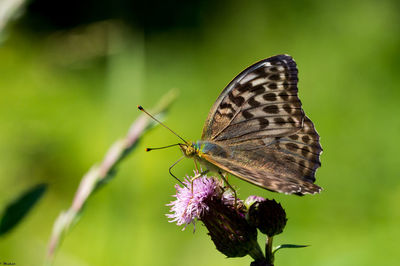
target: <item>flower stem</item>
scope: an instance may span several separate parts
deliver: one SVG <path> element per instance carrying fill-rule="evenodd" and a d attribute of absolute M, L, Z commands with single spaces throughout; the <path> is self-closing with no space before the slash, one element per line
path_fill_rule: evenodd
<path fill-rule="evenodd" d="M 274 265 L 274 255 L 272 251 L 272 247 L 273 237 L 271 236 L 272 237 L 267 236 L 266 246 L 265 251 L 266 255 L 266 259 L 269 265 L 272 266 Z"/>

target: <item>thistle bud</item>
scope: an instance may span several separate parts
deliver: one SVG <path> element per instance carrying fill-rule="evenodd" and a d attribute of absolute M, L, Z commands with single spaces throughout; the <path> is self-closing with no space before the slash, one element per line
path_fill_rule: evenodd
<path fill-rule="evenodd" d="M 284 210 L 281 205 L 274 200 L 262 199 L 258 196 L 253 202 L 249 208 L 246 218 L 250 224 L 256 227 L 263 233 L 271 237 L 278 234 L 282 233 L 287 221 L 286 214 Z M 247 199 L 246 202 L 250 202 Z"/>

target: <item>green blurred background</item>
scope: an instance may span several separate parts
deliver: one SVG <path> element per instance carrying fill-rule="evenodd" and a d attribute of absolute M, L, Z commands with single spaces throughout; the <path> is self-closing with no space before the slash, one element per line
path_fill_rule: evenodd
<path fill-rule="evenodd" d="M 130 124 L 138 116 L 137 103 L 150 108 L 171 88 L 179 88 L 180 94 L 167 117 L 166 123 L 185 138 L 196 140 L 200 137 L 203 124 L 214 101 L 227 83 L 244 68 L 257 61 L 276 54 L 286 53 L 293 56 L 299 67 L 299 94 L 306 112 L 316 125 L 324 150 L 321 169 L 317 173 L 317 184 L 325 189 L 320 195 L 300 197 L 280 195 L 255 187 L 235 178 L 230 179 L 238 187 L 241 199 L 253 194 L 278 199 L 286 209 L 289 220 L 284 233 L 275 238 L 275 244 L 291 243 L 312 245 L 304 249 L 279 251 L 276 258 L 276 265 L 398 265 L 399 258 L 400 218 L 399 146 L 400 126 L 400 6 L 398 1 L 235 1 L 91 1 L 62 1 L 36 0 L 25 4 L 17 13 L 19 17 L 8 24 L 1 36 L 0 53 L 0 204 L 2 208 L 25 190 L 40 182 L 49 183 L 49 189 L 37 206 L 19 226 L 0 240 L 0 260 L 18 265 L 42 265 L 53 223 L 60 211 L 68 208 L 82 176 L 94 162 L 99 162 L 112 142 L 125 135 Z M 166 220 L 167 203 L 173 199 L 175 180 L 168 175 L 168 168 L 181 154 L 177 148 L 145 153 L 144 148 L 176 143 L 177 138 L 160 126 L 146 133 L 138 148 L 120 165 L 118 175 L 91 198 L 80 221 L 66 237 L 57 255 L 55 265 L 249 265 L 251 257 L 227 259 L 217 251 L 202 225 L 198 224 L 195 235 L 191 226 L 185 231 Z M 176 175 L 192 174 L 193 164 L 187 160 L 175 168 Z"/>

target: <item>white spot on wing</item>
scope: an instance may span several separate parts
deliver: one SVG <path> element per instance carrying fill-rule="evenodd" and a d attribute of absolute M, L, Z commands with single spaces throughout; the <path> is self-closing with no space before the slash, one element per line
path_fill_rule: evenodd
<path fill-rule="evenodd" d="M 256 79 L 252 81 L 251 82 L 252 86 L 257 86 L 257 85 L 266 83 L 270 80 L 266 78 L 259 78 L 257 79 Z"/>

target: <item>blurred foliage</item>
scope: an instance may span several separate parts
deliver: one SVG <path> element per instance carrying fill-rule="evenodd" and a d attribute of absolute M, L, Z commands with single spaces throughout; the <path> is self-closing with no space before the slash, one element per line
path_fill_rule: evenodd
<path fill-rule="evenodd" d="M 53 226 L 52 234 L 50 238 L 46 258 L 44 265 L 53 265 L 55 256 L 60 245 L 63 239 L 81 217 L 83 211 L 86 207 L 86 203 L 90 198 L 99 188 L 104 186 L 116 175 L 119 163 L 123 161 L 134 149 L 147 130 L 157 125 L 156 118 L 150 119 L 147 114 L 142 115 L 132 123 L 125 138 L 117 140 L 110 146 L 101 163 L 94 164 L 86 174 L 82 178 L 74 196 L 73 202 L 68 210 L 61 211 Z M 177 94 L 173 90 L 163 96 L 157 106 L 150 112 L 160 119 L 160 117 L 165 117 L 166 113 L 175 99 Z M 146 112 L 143 108 L 138 106 L 141 111 Z"/>
<path fill-rule="evenodd" d="M 12 203 L 8 204 L 6 208 L 3 212 L 0 221 L 0 236 L 8 232 L 16 226 L 29 212 L 43 195 L 46 189 L 46 184 L 39 184 L 25 192 L 21 195 L 14 201 Z"/>
<path fill-rule="evenodd" d="M 285 209 L 289 218 L 284 237 L 277 236 L 276 243 L 302 243 L 312 245 L 306 249 L 294 250 L 277 255 L 276 265 L 397 265 L 400 213 L 397 205 L 400 200 L 398 161 L 400 122 L 399 115 L 400 85 L 400 21 L 398 1 L 343 1 L 253 1 L 195 2 L 189 7 L 181 2 L 150 2 L 149 8 L 132 11 L 117 0 L 114 7 L 126 11 L 124 16 L 108 6 L 103 11 L 107 16 L 94 16 L 96 5 L 92 1 L 61 3 L 82 13 L 79 17 L 71 14 L 65 17 L 72 19 L 79 18 L 73 23 L 58 24 L 51 17 L 61 18 L 49 1 L 30 1 L 19 22 L 7 27 L 7 37 L 0 46 L 0 184 L 0 206 L 4 206 L 23 191 L 39 182 L 49 183 L 48 194 L 19 226 L 0 240 L 1 259 L 23 265 L 40 265 L 43 261 L 52 226 L 60 210 L 69 206 L 80 179 L 92 163 L 100 160 L 114 139 L 123 135 L 133 119 L 139 115 L 135 105 L 151 106 L 170 88 L 179 88 L 181 93 L 165 123 L 185 138 L 194 140 L 200 137 L 203 123 L 212 104 L 227 83 L 239 72 L 254 62 L 276 54 L 287 53 L 293 56 L 299 67 L 299 94 L 306 112 L 316 125 L 323 146 L 322 167 L 317 173 L 317 184 L 325 189 L 320 195 L 300 197 L 280 195 L 263 190 L 235 178 L 229 180 L 238 187 L 241 199 L 253 194 L 276 199 Z M 58 254 L 55 265 L 188 265 L 248 265 L 251 258 L 227 259 L 216 250 L 202 226 L 198 226 L 195 234 L 189 229 L 183 232 L 176 225 L 168 223 L 164 214 L 169 211 L 165 204 L 172 200 L 175 180 L 168 175 L 168 167 L 181 155 L 177 149 L 145 153 L 143 148 L 177 143 L 177 138 L 159 126 L 145 136 L 135 153 L 120 167 L 118 175 L 110 184 L 94 196 L 85 214 L 85 220 L 69 234 Z M 193 165 L 189 160 L 174 167 L 175 175 L 192 174 Z M 163 27 L 163 16 L 176 20 Z M 146 17 L 148 23 L 129 23 Z M 149 25 L 152 18 L 161 25 L 157 27 Z"/>

